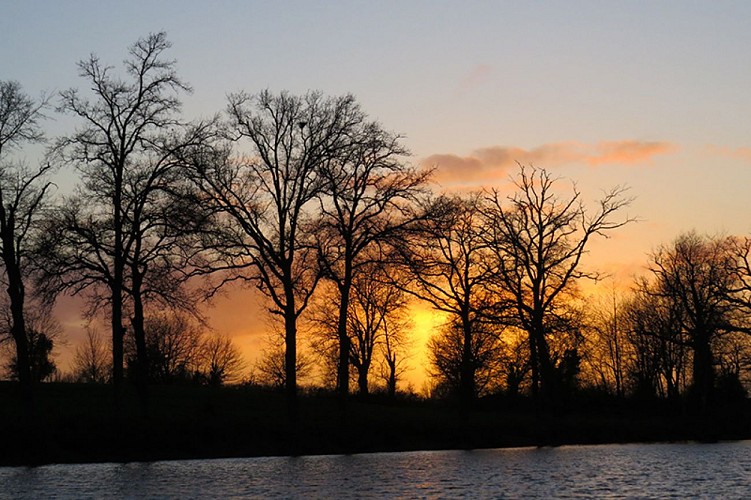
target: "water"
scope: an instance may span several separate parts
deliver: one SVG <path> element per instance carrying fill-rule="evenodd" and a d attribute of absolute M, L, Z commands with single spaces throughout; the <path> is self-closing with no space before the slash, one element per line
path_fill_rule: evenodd
<path fill-rule="evenodd" d="M 60 465 L 33 467 L 0 468 L 0 498 L 223 498 L 246 497 L 325 498 L 401 497 L 542 498 L 580 497 L 601 498 L 687 498 L 748 498 L 751 494 L 751 441 L 713 444 L 644 444 L 459 451 L 434 451 L 353 455 L 171 461 L 147 463 Z"/>

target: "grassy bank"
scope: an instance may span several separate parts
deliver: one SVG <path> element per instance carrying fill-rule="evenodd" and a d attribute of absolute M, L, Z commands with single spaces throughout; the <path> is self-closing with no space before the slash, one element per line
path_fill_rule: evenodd
<path fill-rule="evenodd" d="M 289 422 L 284 395 L 252 388 L 152 387 L 148 407 L 145 411 L 132 390 L 127 390 L 118 408 L 114 407 L 110 387 L 72 384 L 45 384 L 38 388 L 32 415 L 23 409 L 11 384 L 0 384 L 0 424 L 3 436 L 0 465 L 110 461 L 146 461 L 166 459 L 344 453 L 430 449 L 477 448 L 596 443 L 742 439 L 751 438 L 751 409 L 747 403 L 715 410 L 711 415 L 694 416 L 678 408 L 641 406 L 621 401 L 584 401 L 550 413 L 536 413 L 528 402 L 486 401 L 469 411 L 447 404 L 419 400 L 352 399 L 343 418 L 337 399 L 327 394 L 301 395 L 297 424 Z"/>

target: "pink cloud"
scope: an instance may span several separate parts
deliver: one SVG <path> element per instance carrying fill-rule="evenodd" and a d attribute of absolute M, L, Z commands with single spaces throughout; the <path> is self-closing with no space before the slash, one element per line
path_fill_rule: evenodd
<path fill-rule="evenodd" d="M 517 147 L 495 146 L 477 149 L 467 156 L 461 156 L 453 154 L 433 154 L 422 161 L 423 166 L 436 168 L 435 179 L 440 183 L 455 183 L 466 184 L 490 182 L 506 177 L 518 162 L 527 165 L 535 165 L 543 167 L 554 167 L 575 163 L 584 163 L 593 167 L 608 164 L 635 165 L 649 163 L 654 156 L 673 152 L 677 149 L 676 145 L 666 142 L 651 142 L 628 140 L 586 144 L 574 142 L 565 142 L 545 144 L 535 148 L 527 149 Z"/>

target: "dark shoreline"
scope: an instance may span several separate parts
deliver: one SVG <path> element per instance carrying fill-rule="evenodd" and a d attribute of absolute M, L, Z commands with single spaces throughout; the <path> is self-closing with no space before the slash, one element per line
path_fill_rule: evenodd
<path fill-rule="evenodd" d="M 149 409 L 145 413 L 132 391 L 127 391 L 118 411 L 113 406 L 110 387 L 72 384 L 45 384 L 39 387 L 32 416 L 22 410 L 12 384 L 0 384 L 0 423 L 3 435 L 0 466 L 38 465 L 60 463 L 122 462 L 240 457 L 339 454 L 449 449 L 471 449 L 650 442 L 725 441 L 751 439 L 751 403 L 747 400 L 732 405 L 716 406 L 710 414 L 695 415 L 680 407 L 610 399 L 583 399 L 552 412 L 536 412 L 527 400 L 481 400 L 475 409 L 464 410 L 451 404 L 402 398 L 392 402 L 385 397 L 351 398 L 344 421 L 336 398 L 324 392 L 300 396 L 298 425 L 289 424 L 283 394 L 251 388 L 152 387 Z"/>

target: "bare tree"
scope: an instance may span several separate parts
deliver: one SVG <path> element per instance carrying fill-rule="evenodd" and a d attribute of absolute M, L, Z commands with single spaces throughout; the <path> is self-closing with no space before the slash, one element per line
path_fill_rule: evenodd
<path fill-rule="evenodd" d="M 529 377 L 529 373 L 531 369 L 528 343 L 521 332 L 519 332 L 512 328 L 508 328 L 501 340 L 501 346 L 499 352 L 500 371 L 505 381 L 505 391 L 508 396 L 513 397 L 519 396 L 526 385 Z"/>
<path fill-rule="evenodd" d="M 28 364 L 32 383 L 38 383 L 49 379 L 58 372 L 53 357 L 53 350 L 61 340 L 62 328 L 59 322 L 52 316 L 50 308 L 43 304 L 31 304 L 27 302 L 27 306 L 24 312 L 25 327 L 28 349 Z M 6 369 L 10 377 L 15 380 L 20 380 L 20 373 L 17 352 L 10 353 Z M 13 314 L 9 307 L 2 318 L 3 330 L 10 330 L 13 324 Z"/>
<path fill-rule="evenodd" d="M 610 297 L 604 297 L 589 307 L 587 347 L 586 360 L 593 376 L 595 385 L 607 390 L 619 397 L 624 397 L 626 388 L 626 374 L 629 349 L 624 313 L 624 301 L 618 297 L 614 287 L 610 292 Z"/>
<path fill-rule="evenodd" d="M 751 379 L 751 338 L 745 332 L 734 332 L 715 339 L 712 346 L 717 369 L 716 391 L 720 401 L 725 400 L 742 399 L 747 397 Z"/>
<path fill-rule="evenodd" d="M 200 358 L 199 371 L 205 379 L 208 384 L 212 386 L 219 386 L 238 381 L 246 365 L 238 349 L 230 337 L 223 335 L 214 335 L 208 334 L 204 339 L 201 346 L 201 353 Z"/>
<path fill-rule="evenodd" d="M 107 382 L 111 374 L 111 350 L 98 331 L 91 327 L 86 328 L 86 338 L 76 348 L 74 355 L 73 363 L 74 375 L 77 380 L 87 383 L 94 383 L 99 384 Z"/>
<path fill-rule="evenodd" d="M 476 356 L 482 338 L 488 329 L 481 324 L 487 321 L 490 306 L 498 300 L 491 296 L 488 288 L 492 274 L 487 264 L 488 246 L 478 229 L 482 224 L 480 205 L 484 202 L 478 193 L 462 197 L 439 198 L 430 210 L 433 216 L 425 219 L 412 237 L 403 241 L 400 250 L 403 262 L 413 280 L 413 285 L 405 288 L 407 292 L 429 303 L 436 309 L 451 315 L 451 326 L 447 331 L 451 341 L 460 341 L 461 356 L 451 360 L 460 364 L 457 372 L 459 396 L 468 402 L 478 394 L 477 375 L 484 368 L 477 363 L 486 358 Z M 461 338 L 457 339 L 457 329 L 461 334 Z"/>
<path fill-rule="evenodd" d="M 632 394 L 638 397 L 660 397 L 674 400 L 678 398 L 684 389 L 688 364 L 690 360 L 688 341 L 680 325 L 682 312 L 675 302 L 650 292 L 648 283 L 641 279 L 634 294 L 624 306 L 624 316 L 627 341 L 630 347 L 631 355 L 628 360 L 628 376 L 632 385 Z"/>
<path fill-rule="evenodd" d="M 467 354 L 467 342 L 464 329 L 459 318 L 455 318 L 446 324 L 441 332 L 431 338 L 428 343 L 428 355 L 432 369 L 431 374 L 438 382 L 438 387 L 442 388 L 446 395 L 458 395 L 464 398 L 466 389 L 464 380 L 468 363 L 472 368 L 472 398 L 494 392 L 500 387 L 502 379 L 502 346 L 500 332 L 502 327 L 488 323 L 477 323 L 473 325 L 470 345 L 471 351 Z"/>
<path fill-rule="evenodd" d="M 261 357 L 253 369 L 258 373 L 260 382 L 268 386 L 276 388 L 284 388 L 286 391 L 288 370 L 286 365 L 287 359 L 285 348 L 285 340 L 283 332 L 276 330 L 272 330 L 266 340 L 266 347 L 262 350 Z M 314 359 L 304 352 L 300 352 L 296 359 L 295 373 L 300 383 L 303 383 L 310 378 L 313 373 L 314 363 Z"/>
<path fill-rule="evenodd" d="M 654 280 L 647 289 L 647 293 L 661 298 L 669 303 L 677 312 L 680 330 L 693 354 L 692 390 L 700 407 L 706 409 L 712 400 L 715 377 L 712 343 L 716 337 L 739 328 L 732 319 L 736 309 L 730 296 L 737 287 L 736 262 L 729 240 L 725 238 L 707 238 L 691 232 L 679 236 L 670 246 L 662 246 L 652 256 L 650 270 Z"/>
<path fill-rule="evenodd" d="M 395 389 L 397 377 L 404 371 L 403 354 L 407 345 L 405 327 L 406 321 L 401 317 L 405 304 L 404 292 L 387 281 L 382 265 L 371 261 L 370 265 L 359 267 L 363 272 L 356 274 L 351 282 L 347 330 L 349 350 L 348 366 L 356 375 L 356 381 L 359 394 L 366 396 L 369 392 L 369 382 L 373 367 L 381 361 L 382 368 L 388 368 L 384 373 L 387 386 L 392 394 Z M 336 300 L 331 301 L 331 295 L 324 295 L 320 304 L 313 314 L 313 322 L 316 326 L 315 335 L 315 349 L 321 356 L 325 367 L 335 371 L 337 381 L 339 377 L 338 350 L 340 346 L 338 331 L 338 305 Z"/>
<path fill-rule="evenodd" d="M 728 244 L 734 260 L 734 282 L 728 298 L 734 306 L 736 311 L 735 318 L 735 328 L 747 334 L 751 334 L 751 237 L 736 237 L 728 238 Z"/>
<path fill-rule="evenodd" d="M 574 293 L 577 280 L 598 277 L 581 269 L 581 261 L 591 237 L 603 235 L 634 220 L 626 216 L 618 219 L 618 213 L 630 204 L 630 199 L 624 197 L 625 188 L 617 187 L 605 193 L 593 213 L 588 212 L 575 185 L 571 195 L 562 198 L 556 194 L 556 180 L 545 169 L 529 168 L 520 165 L 519 173 L 514 180 L 516 191 L 505 199 L 498 191 L 494 191 L 487 197 L 485 214 L 488 220 L 485 238 L 496 259 L 496 269 L 499 289 L 510 297 L 507 305 L 513 313 L 512 320 L 515 325 L 527 332 L 532 370 L 532 394 L 549 401 L 556 397 L 555 374 L 548 338 L 553 333 L 552 326 L 564 317 L 566 296 Z"/>
<path fill-rule="evenodd" d="M 381 355 L 380 372 L 381 377 L 386 384 L 387 394 L 393 398 L 396 394 L 397 385 L 404 375 L 410 368 L 408 364 L 412 342 L 409 333 L 412 327 L 412 322 L 406 315 L 407 302 L 401 287 L 394 287 L 387 283 L 380 282 L 380 287 L 386 287 L 381 302 L 381 308 L 383 312 L 382 333 L 382 340 L 380 344 Z"/>
<path fill-rule="evenodd" d="M 382 129 L 377 123 L 367 122 L 364 114 L 358 110 L 347 134 L 349 140 L 336 159 L 322 164 L 321 174 L 324 181 L 324 196 L 320 197 L 321 203 L 323 238 L 322 258 L 327 278 L 334 282 L 339 294 L 337 320 L 339 351 L 337 386 L 340 395 L 346 396 L 349 384 L 349 360 L 360 359 L 351 356 L 350 333 L 348 333 L 351 292 L 359 273 L 371 263 L 374 253 L 371 248 L 395 238 L 420 217 L 414 202 L 425 189 L 425 182 L 431 172 L 417 170 L 403 161 L 406 151 L 399 141 L 399 137 Z M 367 365 L 360 365 L 360 392 L 367 384 L 361 369 Z M 367 343 L 360 343 L 358 347 L 363 350 Z"/>
<path fill-rule="evenodd" d="M 164 33 L 156 33 L 139 40 L 129 49 L 129 57 L 124 63 L 126 80 L 113 75 L 113 68 L 102 64 L 95 55 L 79 63 L 80 74 L 91 86 L 93 94 L 90 99 L 74 89 L 62 92 L 60 109 L 81 118 L 82 125 L 74 134 L 59 141 L 57 149 L 63 162 L 76 167 L 84 179 L 77 194 L 68 200 L 49 224 L 49 239 L 46 252 L 49 262 L 46 280 L 55 291 L 65 290 L 75 294 L 87 292 L 95 309 L 105 304 L 109 307 L 112 326 L 113 384 L 117 392 L 122 382 L 124 354 L 123 341 L 126 330 L 123 319 L 127 301 L 132 313 L 131 323 L 135 337 L 142 383 L 148 366 L 144 329 L 144 307 L 148 297 L 168 298 L 172 303 L 184 301 L 179 289 L 179 273 L 170 273 L 180 266 L 171 261 L 178 227 L 171 222 L 182 213 L 169 207 L 184 207 L 180 200 L 179 150 L 192 147 L 205 138 L 207 125 L 187 126 L 179 121 L 180 102 L 177 94 L 191 90 L 176 74 L 174 61 L 163 58 L 170 45 Z"/>
<path fill-rule="evenodd" d="M 298 319 L 306 308 L 321 276 L 315 242 L 312 209 L 324 186 L 321 170 L 323 164 L 336 160 L 342 147 L 349 142 L 348 133 L 360 119 L 360 112 L 352 96 L 325 99 L 320 93 L 309 93 L 299 98 L 285 92 L 278 95 L 265 91 L 252 97 L 242 93 L 231 95 L 228 110 L 233 138 L 245 141 L 250 147 L 249 156 L 236 160 L 218 155 L 205 162 L 197 161 L 194 172 L 197 184 L 206 198 L 205 203 L 216 211 L 217 222 L 224 230 L 219 238 L 210 245 L 230 273 L 225 281 L 238 279 L 254 281 L 271 300 L 271 312 L 283 318 L 285 337 L 285 382 L 291 413 L 295 413 Z"/>
<path fill-rule="evenodd" d="M 36 101 L 24 93 L 17 82 L 0 81 L 0 252 L 4 269 L 3 280 L 8 295 L 11 318 L 10 332 L 16 347 L 15 368 L 23 393 L 31 399 L 33 377 L 30 358 L 32 349 L 24 315 L 26 303 L 26 282 L 29 276 L 30 246 L 29 242 L 36 227 L 36 223 L 44 201 L 52 184 L 45 178 L 51 168 L 48 163 L 32 170 L 21 162 L 13 162 L 8 158 L 10 153 L 26 144 L 44 141 L 39 122 L 43 117 L 42 112 L 48 101 L 44 98 Z"/>
<path fill-rule="evenodd" d="M 167 312 L 152 312 L 146 316 L 144 324 L 146 349 L 148 358 L 148 377 L 150 382 L 163 384 L 189 381 L 198 369 L 202 355 L 203 333 L 199 325 L 190 317 L 183 313 L 171 311 Z M 130 337 L 125 347 L 128 368 L 136 371 L 138 362 L 134 337 Z"/>

